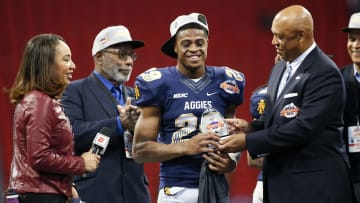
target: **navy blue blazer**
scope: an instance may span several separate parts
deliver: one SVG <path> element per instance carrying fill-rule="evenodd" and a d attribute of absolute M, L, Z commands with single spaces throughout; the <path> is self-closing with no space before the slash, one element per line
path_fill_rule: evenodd
<path fill-rule="evenodd" d="M 147 179 L 144 173 L 144 168 L 142 164 L 137 164 L 134 160 L 125 158 L 123 135 L 117 133 L 116 120 L 118 113 L 116 106 L 111 99 L 106 91 L 94 79 L 94 72 L 89 77 L 71 82 L 65 90 L 61 101 L 64 107 L 65 114 L 69 117 L 73 130 L 75 138 L 75 152 L 78 156 L 89 150 L 96 134 L 103 127 L 109 127 L 112 131 L 109 144 L 104 155 L 102 156 L 99 167 L 95 173 L 89 173 L 84 177 L 75 177 L 74 180 L 80 196 L 82 200 L 88 203 L 116 203 L 151 202 Z M 125 87 L 125 96 L 133 97 L 134 93 L 131 87 Z"/>
<path fill-rule="evenodd" d="M 272 70 L 268 85 L 268 93 L 265 123 L 265 129 L 251 133 L 246 136 L 246 146 L 252 158 L 266 156 L 263 168 L 264 176 L 264 202 L 276 203 L 333 202 L 353 202 L 353 195 L 349 171 L 348 159 L 346 154 L 342 137 L 342 116 L 345 103 L 345 95 L 344 84 L 339 70 L 334 62 L 317 47 L 304 59 L 304 60 L 292 77 L 278 99 L 276 98 L 278 85 L 285 67 L 285 61 L 277 63 Z"/>

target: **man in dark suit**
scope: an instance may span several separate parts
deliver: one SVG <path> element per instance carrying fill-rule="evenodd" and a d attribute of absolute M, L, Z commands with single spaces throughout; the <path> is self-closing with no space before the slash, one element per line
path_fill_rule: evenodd
<path fill-rule="evenodd" d="M 247 149 L 252 158 L 265 157 L 263 169 L 264 175 L 264 202 L 277 203 L 345 202 L 349 203 L 354 201 L 349 171 L 349 166 L 342 138 L 342 116 L 345 103 L 345 93 L 344 84 L 340 73 L 335 63 L 317 47 L 313 35 L 313 20 L 309 11 L 300 5 L 294 5 L 281 10 L 274 18 L 271 29 L 273 34 L 272 43 L 275 47 L 282 60 L 275 65 L 269 78 L 267 104 L 265 122 L 265 129 L 250 133 L 238 133 L 220 141 L 218 148 L 227 152 L 232 152 Z"/>
<path fill-rule="evenodd" d="M 150 196 L 147 184 L 147 179 L 144 173 L 144 169 L 142 164 L 137 164 L 128 153 L 126 156 L 124 145 L 124 136 L 132 133 L 137 119 L 140 113 L 138 109 L 130 104 L 130 98 L 134 96 L 133 89 L 123 84 L 129 80 L 136 56 L 134 49 L 144 47 L 144 42 L 134 40 L 133 41 L 127 28 L 123 26 L 112 26 L 106 28 L 99 32 L 94 41 L 92 52 L 95 68 L 93 72 L 86 78 L 72 82 L 66 89 L 63 95 L 62 102 L 65 112 L 69 118 L 72 125 L 75 138 L 75 153 L 80 154 L 88 150 L 91 146 L 94 138 L 101 128 L 106 127 L 110 128 L 112 131 L 109 144 L 101 160 L 100 165 L 96 173 L 90 173 L 74 179 L 80 198 L 88 203 L 97 203 L 150 202 Z"/>
<path fill-rule="evenodd" d="M 351 174 L 355 193 L 357 198 L 357 202 L 360 202 L 360 125 L 359 127 L 360 103 L 360 11 L 359 13 L 355 13 L 351 16 L 348 27 L 342 30 L 348 34 L 347 46 L 347 50 L 350 57 L 352 61 L 352 64 L 347 65 L 340 70 L 342 74 L 345 82 L 346 92 L 346 101 L 343 119 L 344 119 L 344 134 L 343 134 L 350 162 L 351 168 Z"/>

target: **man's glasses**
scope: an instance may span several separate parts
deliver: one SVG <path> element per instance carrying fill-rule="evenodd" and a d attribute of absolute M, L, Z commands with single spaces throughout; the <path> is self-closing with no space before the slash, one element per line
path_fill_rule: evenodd
<path fill-rule="evenodd" d="M 136 61 L 137 57 L 137 54 L 134 52 L 127 52 L 123 50 L 119 49 L 115 50 L 117 51 L 113 50 L 115 51 L 105 50 L 103 50 L 103 52 L 110 53 L 116 55 L 117 55 L 120 60 L 125 60 L 123 61 L 127 60 L 128 57 L 132 57 L 130 58 L 134 61 Z"/>

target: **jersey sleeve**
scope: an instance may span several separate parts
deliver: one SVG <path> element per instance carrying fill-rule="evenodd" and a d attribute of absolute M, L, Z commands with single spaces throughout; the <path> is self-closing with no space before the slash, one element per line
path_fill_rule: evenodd
<path fill-rule="evenodd" d="M 218 67 L 220 68 L 215 68 L 216 74 L 220 76 L 221 79 L 219 87 L 222 89 L 221 93 L 224 98 L 230 103 L 236 105 L 240 105 L 243 101 L 244 93 L 245 81 L 245 77 L 243 73 L 228 67 Z"/>
<path fill-rule="evenodd" d="M 160 106 L 160 102 L 163 95 L 161 94 L 165 88 L 165 85 L 163 85 L 164 79 L 163 73 L 157 68 L 151 68 L 136 77 L 134 85 L 135 97 L 135 101 L 137 106 Z"/>

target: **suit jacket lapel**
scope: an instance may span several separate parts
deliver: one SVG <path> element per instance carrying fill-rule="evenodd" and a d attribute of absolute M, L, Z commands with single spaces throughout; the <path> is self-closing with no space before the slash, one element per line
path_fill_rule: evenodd
<path fill-rule="evenodd" d="M 105 92 L 103 88 L 99 86 L 95 80 L 90 76 L 89 78 L 88 76 L 88 83 L 87 83 L 89 90 L 93 95 L 92 99 L 96 99 L 97 101 L 104 110 L 110 117 L 116 115 L 117 112 L 115 104 L 113 103 L 111 99 L 109 99 L 108 93 Z"/>
<path fill-rule="evenodd" d="M 280 82 L 282 75 L 282 74 L 286 67 L 286 63 L 284 61 L 280 61 L 274 66 L 272 74 L 269 81 L 268 88 L 268 94 L 270 98 L 271 103 L 274 103 L 276 99 L 277 92 L 278 86 Z"/>
<path fill-rule="evenodd" d="M 285 62 L 283 61 L 281 61 L 274 65 L 268 84 L 268 94 L 269 100 L 267 106 L 267 111 L 266 115 L 270 115 L 269 116 L 265 116 L 265 125 L 266 125 L 270 124 L 272 119 L 274 115 L 274 109 L 275 111 L 274 105 L 276 101 L 277 90 L 279 83 L 281 79 L 282 74 L 285 69 Z"/>

